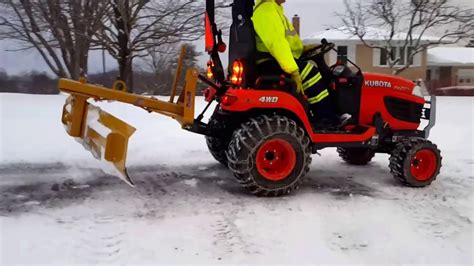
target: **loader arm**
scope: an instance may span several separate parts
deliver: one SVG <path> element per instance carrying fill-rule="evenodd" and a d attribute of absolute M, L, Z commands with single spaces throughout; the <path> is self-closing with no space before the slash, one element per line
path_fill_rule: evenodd
<path fill-rule="evenodd" d="M 116 117 L 91 104 L 91 100 L 98 101 L 115 101 L 136 106 L 150 112 L 158 113 L 173 118 L 184 128 L 192 127 L 194 122 L 195 100 L 198 75 L 198 70 L 190 68 L 186 72 L 185 84 L 176 102 L 174 100 L 180 70 L 177 71 L 169 102 L 127 92 L 125 83 L 121 81 L 116 81 L 111 89 L 100 85 L 88 84 L 84 77 L 77 81 L 60 78 L 58 86 L 60 91 L 70 94 L 63 107 L 62 122 L 68 134 L 74 138 L 93 154 L 95 158 L 105 161 L 112 166 L 113 174 L 134 187 L 134 183 L 127 173 L 126 162 L 129 138 L 134 134 L 135 128 Z M 178 69 L 181 69 L 182 59 L 186 50 L 183 48 L 179 62 Z"/>
<path fill-rule="evenodd" d="M 183 92 L 176 103 L 161 100 L 151 97 L 142 96 L 113 88 L 107 88 L 100 85 L 96 85 L 68 79 L 59 79 L 59 90 L 72 95 L 73 96 L 81 96 L 77 98 L 93 99 L 97 101 L 101 101 L 105 100 L 112 101 L 116 101 L 133 105 L 140 107 L 150 112 L 154 112 L 169 116 L 177 120 L 183 127 L 193 123 L 194 119 L 194 99 L 196 90 L 197 78 L 197 72 L 194 68 L 187 71 L 186 80 L 186 84 Z"/>

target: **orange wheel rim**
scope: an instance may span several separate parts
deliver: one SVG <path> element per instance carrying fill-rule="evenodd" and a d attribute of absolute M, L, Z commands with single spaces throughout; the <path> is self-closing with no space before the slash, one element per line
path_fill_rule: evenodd
<path fill-rule="evenodd" d="M 292 145 L 287 141 L 283 139 L 272 139 L 262 144 L 258 150 L 256 156 L 256 166 L 259 173 L 266 179 L 272 181 L 280 181 L 286 179 L 290 175 L 294 168 L 296 164 L 296 153 Z"/>
<path fill-rule="evenodd" d="M 415 154 L 411 160 L 410 170 L 411 174 L 416 180 L 421 181 L 426 181 L 433 177 L 435 173 L 438 163 L 437 156 L 433 150 L 427 149 L 422 149 L 415 153 Z"/>

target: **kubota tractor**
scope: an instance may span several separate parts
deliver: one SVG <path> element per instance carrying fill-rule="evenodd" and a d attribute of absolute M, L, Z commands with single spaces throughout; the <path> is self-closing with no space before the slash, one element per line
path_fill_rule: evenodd
<path fill-rule="evenodd" d="M 233 22 L 230 30 L 229 47 L 229 69 L 224 69 L 218 54 L 227 50 L 215 21 L 214 0 L 207 0 L 205 17 L 206 37 L 206 50 L 210 55 L 207 77 L 192 69 L 187 71 L 186 84 L 175 104 L 176 81 L 169 102 L 127 93 L 123 82 L 118 82 L 110 89 L 80 81 L 60 80 L 60 90 L 71 94 L 66 103 L 63 112 L 63 121 L 69 134 L 77 139 L 98 158 L 112 163 L 123 180 L 133 185 L 125 167 L 125 163 L 128 141 L 135 129 L 107 113 L 89 104 L 88 99 L 103 100 L 115 100 L 135 105 L 149 111 L 171 116 L 180 122 L 184 130 L 205 135 L 209 149 L 214 158 L 228 168 L 240 184 L 254 194 L 260 196 L 277 196 L 286 195 L 298 189 L 311 164 L 311 155 L 324 148 L 335 147 L 343 160 L 352 165 L 367 165 L 377 152 L 391 154 L 389 167 L 395 178 L 408 186 L 421 187 L 429 185 L 439 174 L 442 159 L 438 148 L 427 139 L 435 121 L 436 98 L 432 97 L 428 102 L 419 93 L 420 89 L 414 82 L 397 77 L 371 73 L 363 73 L 360 68 L 349 60 L 353 67 L 340 63 L 328 67 L 324 61 L 317 67 L 331 69 L 325 78 L 332 83 L 332 93 L 339 112 L 352 115 L 352 123 L 342 128 L 325 128 L 314 121 L 318 114 L 311 113 L 304 97 L 296 92 L 294 84 L 287 76 L 256 76 L 256 62 L 255 33 L 251 19 L 253 11 L 254 1 L 234 0 L 232 7 Z M 198 117 L 194 119 L 194 101 L 197 78 L 210 86 L 204 91 L 208 105 Z M 334 50 L 334 44 L 323 40 L 318 50 L 321 56 Z M 208 123 L 202 121 L 205 113 L 215 100 L 217 105 Z M 427 120 L 426 126 L 420 130 L 421 120 Z M 176 82 L 179 78 L 180 67 L 178 67 Z"/>

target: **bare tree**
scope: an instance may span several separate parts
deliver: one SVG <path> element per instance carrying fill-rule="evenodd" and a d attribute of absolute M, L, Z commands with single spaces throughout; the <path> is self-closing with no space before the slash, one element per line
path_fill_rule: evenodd
<path fill-rule="evenodd" d="M 469 41 L 467 45 L 465 46 L 468 47 L 474 47 L 474 32 L 471 36 Z"/>
<path fill-rule="evenodd" d="M 138 67 L 145 71 L 154 73 L 156 79 L 155 84 L 153 84 L 157 91 L 164 92 L 168 92 L 172 85 L 180 53 L 180 44 L 165 44 L 163 45 L 150 47 L 147 51 L 147 56 L 142 58 Z M 197 51 L 195 46 L 187 44 L 186 47 L 186 51 L 183 62 L 182 73 L 191 67 L 197 67 L 197 63 L 198 57 L 202 54 Z M 180 76 L 183 80 L 185 75 L 184 74 Z"/>
<path fill-rule="evenodd" d="M 119 78 L 127 82 L 130 89 L 133 90 L 133 60 L 138 57 L 146 57 L 150 48 L 160 46 L 194 41 L 200 38 L 204 32 L 203 23 L 204 1 L 198 0 L 106 0 L 112 11 L 108 15 L 107 22 L 103 24 L 100 30 L 96 32 L 93 40 L 95 44 L 106 49 L 112 57 L 116 59 L 119 67 Z"/>
<path fill-rule="evenodd" d="M 17 41 L 19 46 L 11 51 L 35 49 L 41 56 L 53 73 L 60 77 L 78 78 L 81 72 L 87 73 L 88 61 L 88 55 L 91 44 L 91 37 L 103 23 L 102 19 L 107 11 L 107 6 L 102 1 L 90 0 L 0 0 L 0 38 Z"/>
<path fill-rule="evenodd" d="M 344 13 L 337 14 L 341 19 L 344 25 L 343 30 L 358 37 L 366 46 L 380 50 L 382 55 L 396 76 L 409 68 L 416 55 L 431 47 L 443 44 L 454 44 L 467 37 L 473 32 L 474 10 L 468 8 L 457 6 L 449 0 L 357 0 L 351 1 L 345 0 L 346 9 Z M 396 55 L 401 53 L 404 58 Z M 376 41 L 369 41 L 375 37 Z M 439 37 L 428 36 L 432 34 Z M 396 53 L 396 49 L 402 52 Z"/>

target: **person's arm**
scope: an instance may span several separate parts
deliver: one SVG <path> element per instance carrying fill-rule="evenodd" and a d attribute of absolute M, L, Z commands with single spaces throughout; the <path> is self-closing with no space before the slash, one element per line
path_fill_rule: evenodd
<path fill-rule="evenodd" d="M 291 74 L 299 70 L 298 66 L 293 56 L 293 54 L 285 35 L 286 34 L 284 25 L 278 12 L 275 8 L 274 3 L 269 2 L 267 3 L 263 3 L 255 12 L 252 19 L 254 23 L 254 27 L 257 34 L 272 56 L 276 59 L 280 66 L 286 73 Z"/>

